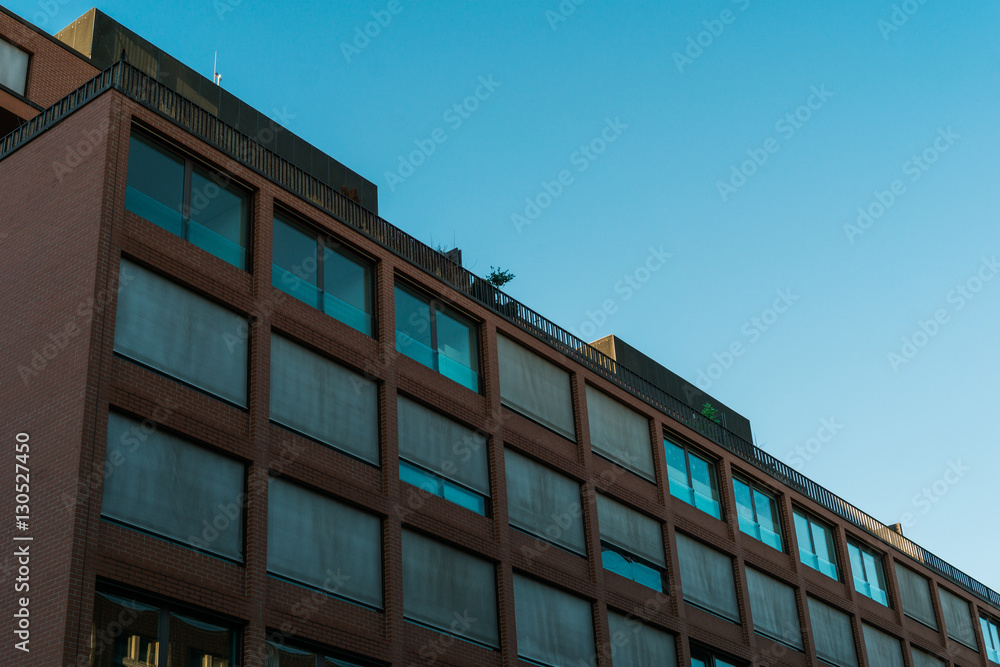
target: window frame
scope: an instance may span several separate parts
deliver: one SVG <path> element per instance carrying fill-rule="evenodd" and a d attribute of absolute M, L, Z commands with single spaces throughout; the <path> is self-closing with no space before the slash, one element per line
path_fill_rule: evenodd
<path fill-rule="evenodd" d="M 745 663 L 741 661 L 731 658 L 727 655 L 710 648 L 700 645 L 692 643 L 690 647 L 690 658 L 692 666 L 695 660 L 702 662 L 707 667 L 742 667 Z"/>
<path fill-rule="evenodd" d="M 884 555 L 869 547 L 861 541 L 848 537 L 847 542 L 848 557 L 855 591 L 876 602 L 888 608 L 892 609 L 891 598 L 888 588 L 888 580 L 885 574 Z M 873 584 L 869 578 L 864 555 L 870 556 L 876 564 L 875 583 Z M 870 589 L 874 587 L 884 595 L 885 601 L 874 597 L 859 588 L 859 573 L 862 582 Z M 856 572 L 851 552 L 852 548 L 858 551 L 862 569 L 860 573 Z M 878 587 L 879 579 L 885 588 Z"/>
<path fill-rule="evenodd" d="M 301 217 L 282 208 L 276 207 L 272 215 L 272 252 L 271 256 L 272 270 L 272 287 L 321 312 L 327 316 L 360 332 L 375 339 L 378 329 L 375 281 L 376 269 L 376 260 L 354 248 L 328 232 L 304 221 Z M 308 237 L 314 237 L 316 241 L 316 282 L 314 286 L 322 297 L 328 294 L 333 298 L 338 297 L 326 291 L 325 250 L 338 254 L 364 268 L 366 273 L 365 292 L 369 331 L 363 331 L 327 312 L 323 306 L 307 302 L 276 285 L 273 267 L 276 263 L 274 249 L 274 232 L 276 221 Z M 280 267 L 301 280 L 305 280 L 285 267 Z"/>
<path fill-rule="evenodd" d="M 132 124 L 129 136 L 130 141 L 135 138 L 155 150 L 182 163 L 183 167 L 183 186 L 181 196 L 181 226 L 182 234 L 176 236 L 230 265 L 247 273 L 253 273 L 252 258 L 252 230 L 254 190 L 236 179 L 228 170 L 216 167 L 205 161 L 197 158 L 188 150 L 165 141 L 152 131 L 138 124 Z M 216 184 L 220 189 L 229 191 L 241 196 L 245 205 L 244 209 L 241 234 L 243 241 L 243 266 L 236 265 L 190 240 L 191 205 L 194 175 L 196 169 L 209 173 L 208 181 L 216 182 L 210 177 L 212 173 L 225 174 L 227 182 L 223 185 Z M 148 219 L 133 211 L 126 204 L 125 209 L 132 214 L 173 234 L 158 223 Z M 126 169 L 126 190 L 128 187 L 128 169 Z"/>
<path fill-rule="evenodd" d="M 682 450 L 684 454 L 685 470 L 687 481 L 687 485 L 691 495 L 691 501 L 674 493 L 670 473 L 670 463 L 668 458 L 666 462 L 667 466 L 668 490 L 671 496 L 700 511 L 722 521 L 725 521 L 722 505 L 721 492 L 719 481 L 718 460 L 701 450 L 689 445 L 681 438 L 673 439 L 664 433 L 664 451 L 667 445 L 672 445 Z M 695 494 L 690 461 L 692 455 L 709 466 L 711 487 L 716 497 L 712 499 L 715 503 L 718 511 L 717 515 L 707 511 L 695 504 Z"/>
<path fill-rule="evenodd" d="M 397 273 L 393 285 L 393 298 L 395 303 L 397 290 L 401 290 L 409 296 L 426 304 L 429 310 L 430 348 L 433 354 L 434 366 L 429 366 L 399 349 L 398 334 L 402 333 L 411 338 L 406 332 L 399 329 L 398 322 L 398 313 L 394 313 L 394 348 L 395 352 L 413 360 L 477 394 L 482 394 L 484 384 L 481 370 L 483 365 L 482 350 L 481 322 L 455 307 L 448 301 L 421 288 L 410 282 Z M 473 350 L 470 361 L 475 362 L 475 368 L 469 368 L 476 376 L 477 387 L 474 389 L 443 373 L 440 368 L 440 359 L 441 353 L 438 347 L 438 328 L 437 319 L 439 310 L 444 312 L 451 318 L 468 327 Z"/>
<path fill-rule="evenodd" d="M 759 483 L 753 478 L 734 471 L 732 478 L 734 486 L 734 504 L 736 508 L 736 518 L 737 528 L 744 534 L 782 553 L 786 553 L 787 541 L 783 531 L 782 506 L 779 493 Z M 741 525 L 739 511 L 740 504 L 736 492 L 735 485 L 738 481 L 749 488 L 754 523 L 759 529 L 761 525 L 758 517 L 756 493 L 766 496 L 774 503 L 776 533 L 780 546 L 777 548 L 772 544 L 744 530 Z"/>
<path fill-rule="evenodd" d="M 400 466 L 400 481 L 420 489 L 430 494 L 487 518 L 492 518 L 491 498 L 457 481 L 433 471 L 422 465 L 400 454 L 399 458 Z M 474 496 L 482 501 L 483 511 L 481 512 L 456 501 L 445 495 L 447 487 L 455 487 L 462 492 Z M 403 465 L 413 468 L 412 472 L 423 476 L 437 482 L 441 492 L 433 491 L 421 485 L 403 478 Z"/>
<path fill-rule="evenodd" d="M 793 526 L 795 515 L 800 516 L 807 521 L 809 529 L 810 546 L 810 553 L 818 560 L 820 556 L 816 553 L 814 527 L 818 526 L 829 532 L 832 549 L 832 554 L 836 560 L 832 562 L 828 561 L 835 569 L 837 576 L 833 577 L 802 559 L 802 547 L 799 537 L 797 526 L 795 528 L 797 545 L 799 553 L 799 561 L 811 569 L 838 582 L 842 582 L 842 567 L 840 563 L 841 557 L 837 549 L 837 540 L 834 526 L 818 518 L 812 513 L 795 506 L 793 510 Z"/>
<path fill-rule="evenodd" d="M 107 582 L 99 578 L 95 590 L 95 607 L 97 597 L 103 595 L 110 596 L 143 605 L 156 607 L 159 615 L 156 653 L 159 665 L 167 665 L 170 648 L 170 620 L 172 615 L 179 616 L 221 627 L 229 631 L 231 635 L 230 647 L 231 655 L 230 664 L 235 665 L 241 662 L 245 624 L 238 620 L 220 612 L 210 611 L 155 594 L 147 593 L 119 584 Z M 96 648 L 92 643 L 90 651 L 91 664 L 101 664 L 97 661 L 109 647 L 108 643 L 102 639 Z M 99 647 L 101 651 L 95 658 L 94 650 Z M 165 634 L 165 639 L 160 637 Z"/>

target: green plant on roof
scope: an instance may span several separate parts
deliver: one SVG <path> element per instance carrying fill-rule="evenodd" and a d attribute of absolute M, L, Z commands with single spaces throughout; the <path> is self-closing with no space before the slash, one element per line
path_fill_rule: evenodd
<path fill-rule="evenodd" d="M 710 420 L 716 423 L 721 423 L 721 420 L 719 416 L 719 410 L 713 406 L 707 401 L 702 407 L 701 414 Z"/>
<path fill-rule="evenodd" d="M 484 277 L 488 282 L 497 287 L 501 287 L 512 280 L 517 276 L 510 271 L 491 266 L 491 271 Z"/>

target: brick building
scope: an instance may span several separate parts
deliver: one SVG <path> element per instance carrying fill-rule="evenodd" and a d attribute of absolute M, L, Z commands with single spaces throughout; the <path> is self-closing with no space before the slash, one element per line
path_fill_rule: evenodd
<path fill-rule="evenodd" d="M 7 446 L 31 470 L 26 527 L 3 523 L 6 550 L 0 561 L 5 586 L 0 617 L 14 620 L 1 648 L 2 664 L 126 666 L 511 665 L 864 665 L 913 667 L 1000 664 L 1000 596 L 752 445 L 749 421 L 613 336 L 588 345 L 378 217 L 376 186 L 94 9 L 54 37 L 2 9 L 0 21 L 0 227 L 3 251 L 0 410 Z"/>

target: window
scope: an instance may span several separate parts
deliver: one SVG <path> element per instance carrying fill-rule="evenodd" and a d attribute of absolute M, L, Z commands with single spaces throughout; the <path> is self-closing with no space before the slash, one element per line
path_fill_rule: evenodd
<path fill-rule="evenodd" d="M 885 606 L 889 606 L 882 560 L 881 556 L 864 546 L 849 540 L 848 548 L 855 590 Z"/>
<path fill-rule="evenodd" d="M 978 651 L 976 638 L 969 603 L 964 599 L 944 588 L 938 588 L 944 622 L 948 636 L 954 640 L 974 650 Z"/>
<path fill-rule="evenodd" d="M 660 592 L 664 592 L 667 587 L 665 570 L 666 566 L 663 544 L 662 530 L 659 522 L 599 493 L 596 497 L 602 549 L 602 560 L 604 568 Z"/>
<path fill-rule="evenodd" d="M 26 91 L 26 80 L 28 71 L 29 57 L 27 53 L 3 39 L 0 39 L 0 84 L 15 92 L 23 97 Z"/>
<path fill-rule="evenodd" d="M 737 478 L 733 480 L 739 527 L 741 531 L 770 546 L 779 551 L 783 550 L 778 504 L 776 498 L 770 493 L 759 487 L 756 483 Z"/>
<path fill-rule="evenodd" d="M 733 623 L 740 623 L 740 614 L 737 600 L 732 560 L 730 556 L 707 546 L 681 533 L 676 533 L 676 545 L 683 597 L 686 602 L 703 609 Z"/>
<path fill-rule="evenodd" d="M 863 635 L 869 665 L 881 667 L 905 667 L 902 645 L 899 639 L 865 623 L 862 623 Z"/>
<path fill-rule="evenodd" d="M 502 404 L 524 416 L 575 442 L 576 436 L 570 373 L 501 334 L 497 338 L 500 391 Z"/>
<path fill-rule="evenodd" d="M 403 615 L 412 622 L 493 648 L 499 648 L 495 568 L 492 563 L 413 532 L 404 529 L 402 537 L 403 583 Z"/>
<path fill-rule="evenodd" d="M 931 594 L 930 581 L 924 577 L 897 562 L 895 566 L 903 610 L 906 615 L 938 631 L 938 626 L 935 616 Z"/>
<path fill-rule="evenodd" d="M 1000 664 L 1000 631 L 998 631 L 998 622 L 992 619 L 981 615 L 980 623 L 985 644 L 987 658 L 992 662 Z"/>
<path fill-rule="evenodd" d="M 397 405 L 401 480 L 482 515 L 487 513 L 490 494 L 486 440 L 484 436 L 441 415 L 403 396 L 398 396 Z"/>
<path fill-rule="evenodd" d="M 235 560 L 242 560 L 245 471 L 244 464 L 164 432 L 148 420 L 140 421 L 114 413 L 109 413 L 104 485 L 101 512 L 104 517 L 213 554 Z"/>
<path fill-rule="evenodd" d="M 745 570 L 746 575 L 754 630 L 758 633 L 799 650 L 804 650 L 795 592 L 791 586 L 747 566 Z"/>
<path fill-rule="evenodd" d="M 512 526 L 534 537 L 584 557 L 587 553 L 579 483 L 525 457 L 507 448 L 505 455 L 509 521 Z"/>
<path fill-rule="evenodd" d="M 409 357 L 474 391 L 479 392 L 477 333 L 472 322 L 435 299 L 430 299 L 397 284 L 395 291 L 396 350 Z"/>
<path fill-rule="evenodd" d="M 822 662 L 839 667 L 858 667 L 858 659 L 850 617 L 845 613 L 809 596 L 808 607 L 817 656 Z"/>
<path fill-rule="evenodd" d="M 281 479 L 271 477 L 269 481 L 268 518 L 268 543 L 267 568 L 270 573 L 370 607 L 382 608 L 382 554 L 381 521 L 375 516 Z"/>
<path fill-rule="evenodd" d="M 647 417 L 627 407 L 588 385 L 586 389 L 587 410 L 592 448 L 594 452 L 618 464 L 652 482 L 656 481 L 651 444 L 649 422 Z"/>
<path fill-rule="evenodd" d="M 369 661 L 353 658 L 333 657 L 329 654 L 341 655 L 340 651 L 314 650 L 296 648 L 279 643 L 268 641 L 266 651 L 266 659 L 263 667 L 369 667 L 374 664 Z"/>
<path fill-rule="evenodd" d="M 911 645 L 911 656 L 914 667 L 946 667 L 946 663 L 945 661 L 930 653 L 918 649 Z"/>
<path fill-rule="evenodd" d="M 652 665 L 659 667 L 677 667 L 676 646 L 674 636 L 666 632 L 641 622 L 632 616 L 628 616 L 609 610 L 608 617 L 614 667 L 645 667 Z"/>
<path fill-rule="evenodd" d="M 272 333 L 271 341 L 270 394 L 270 419 L 275 422 L 373 465 L 379 465 L 378 414 L 377 386 L 374 382 L 314 352 Z"/>
<path fill-rule="evenodd" d="M 190 242 L 240 269 L 245 269 L 249 216 L 248 195 L 231 184 L 230 177 L 218 171 L 212 172 L 194 164 L 191 159 L 177 155 L 136 134 L 132 134 L 130 141 L 125 205 L 128 210 Z"/>
<path fill-rule="evenodd" d="M 814 569 L 834 579 L 839 581 L 836 555 L 832 528 L 807 515 L 796 509 L 793 513 L 800 558 L 801 562 Z"/>
<path fill-rule="evenodd" d="M 718 487 L 714 462 L 696 453 L 685 445 L 679 445 L 664 439 L 668 469 L 669 486 L 671 495 L 717 518 L 721 518 Z"/>
<path fill-rule="evenodd" d="M 517 649 L 519 657 L 531 663 L 550 666 L 590 665 L 595 658 L 595 650 L 592 605 L 587 601 L 516 573 L 513 578 Z"/>
<path fill-rule="evenodd" d="M 738 663 L 728 658 L 721 657 L 710 651 L 692 646 L 691 661 L 692 667 L 736 667 Z"/>
<path fill-rule="evenodd" d="M 157 665 L 190 665 L 200 667 L 234 667 L 237 656 L 237 631 L 232 623 L 170 604 L 156 603 L 130 593 L 113 590 L 109 592 L 100 591 L 95 595 L 94 630 L 91 636 L 91 666 L 96 667 L 153 667 Z"/>
<path fill-rule="evenodd" d="M 367 335 L 372 335 L 371 267 L 368 263 L 333 240 L 277 217 L 273 221 L 273 250 L 272 285 Z"/>
<path fill-rule="evenodd" d="M 165 374 L 242 407 L 246 406 L 248 349 L 246 335 L 247 319 L 232 312 L 150 271 L 123 259 L 120 266 L 119 286 L 114 345 L 115 353 Z"/>

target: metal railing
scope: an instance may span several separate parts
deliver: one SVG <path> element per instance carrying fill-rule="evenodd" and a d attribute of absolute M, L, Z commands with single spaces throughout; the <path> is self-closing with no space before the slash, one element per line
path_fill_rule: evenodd
<path fill-rule="evenodd" d="M 720 424 L 710 420 L 695 409 L 531 309 L 368 210 L 326 183 L 281 157 L 136 68 L 120 61 L 0 141 L 0 160 L 110 88 L 160 114 L 276 184 L 310 202 L 415 265 L 463 293 L 506 320 L 642 400 L 664 414 L 684 424 L 833 513 L 935 571 L 995 607 L 1000 609 L 1000 594 L 926 550 Z"/>

